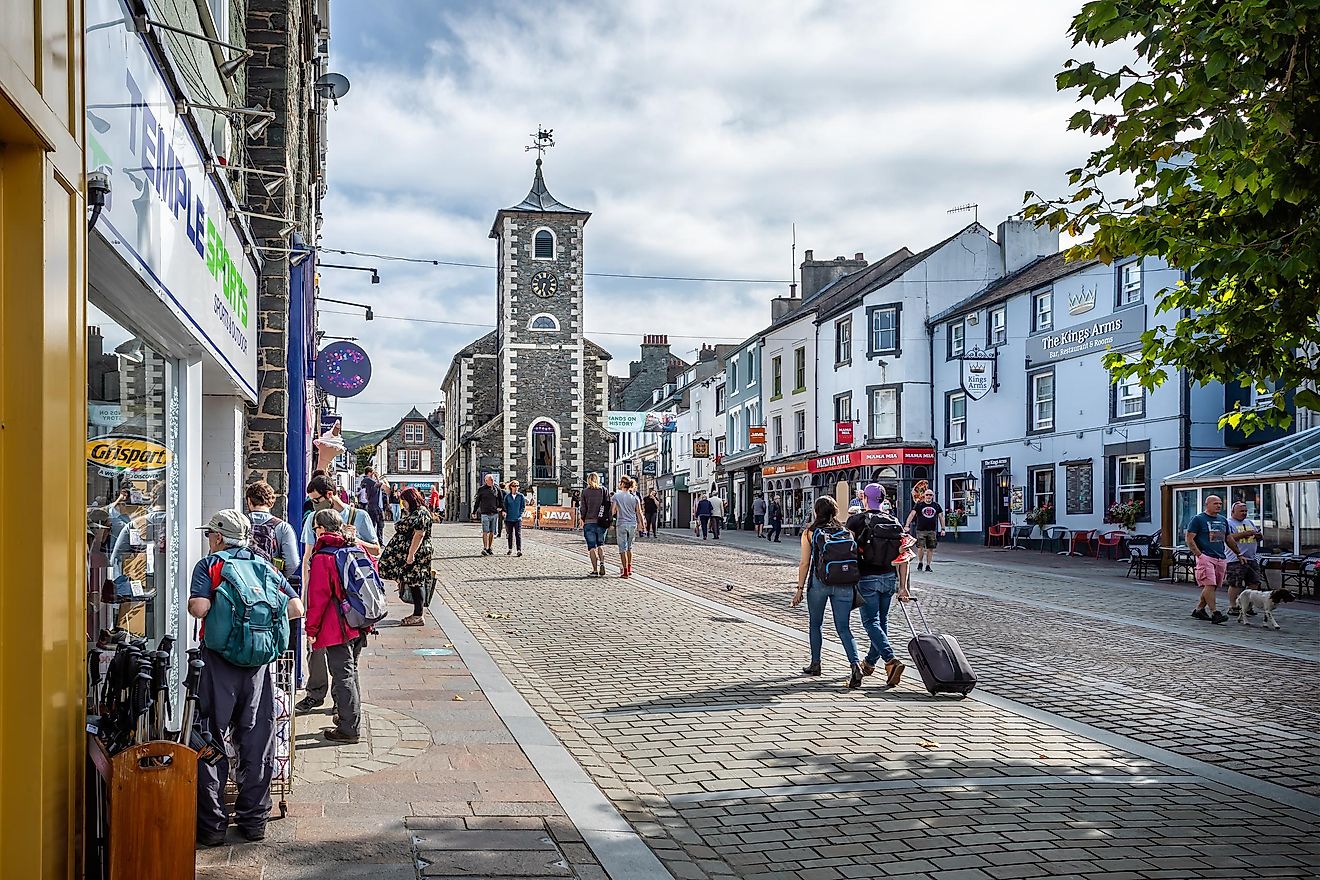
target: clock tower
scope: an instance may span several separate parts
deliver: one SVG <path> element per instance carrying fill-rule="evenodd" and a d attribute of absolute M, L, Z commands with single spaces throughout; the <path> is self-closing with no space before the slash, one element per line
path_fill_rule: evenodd
<path fill-rule="evenodd" d="M 609 355 L 584 337 L 583 286 L 583 232 L 591 213 L 562 204 L 547 190 L 540 155 L 551 143 L 548 132 L 539 132 L 533 149 L 538 151 L 532 188 L 522 201 L 497 213 L 489 236 L 497 241 L 497 387 L 502 408 L 501 477 L 517 477 L 524 488 L 535 485 L 541 503 L 558 503 L 562 493 L 583 485 L 587 471 L 605 471 L 608 464 L 608 433 L 602 433 Z"/>

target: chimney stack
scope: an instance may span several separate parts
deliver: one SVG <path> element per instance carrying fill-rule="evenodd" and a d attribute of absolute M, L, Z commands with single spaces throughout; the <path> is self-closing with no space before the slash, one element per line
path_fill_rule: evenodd
<path fill-rule="evenodd" d="M 800 266 L 801 291 L 803 300 L 811 298 L 836 279 L 868 267 L 863 254 L 859 252 L 852 260 L 839 255 L 832 260 L 814 261 L 814 250 L 804 250 L 804 259 Z"/>

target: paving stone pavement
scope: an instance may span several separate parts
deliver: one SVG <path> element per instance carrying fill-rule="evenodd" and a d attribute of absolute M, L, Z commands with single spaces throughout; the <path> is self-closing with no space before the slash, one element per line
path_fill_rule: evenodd
<path fill-rule="evenodd" d="M 435 543 L 443 598 L 509 672 L 509 677 L 676 877 L 834 878 L 904 876 L 918 878 L 1315 876 L 1320 850 L 1316 813 L 1222 783 L 1194 760 L 1168 763 L 990 702 L 927 697 L 912 670 L 898 689 L 842 690 L 843 663 L 829 654 L 825 678 L 799 676 L 805 646 L 774 624 L 804 630 L 805 612 L 787 609 L 792 563 L 746 550 L 674 540 L 643 543 L 636 556 L 640 573 L 766 620 L 764 625 L 635 580 L 588 578 L 576 535 L 533 533 L 523 558 L 480 557 L 474 528 L 446 525 Z M 1028 579 L 1014 579 L 1021 600 L 990 598 L 945 585 L 939 571 L 922 579 L 934 621 L 961 636 L 989 691 L 1210 762 L 1306 793 L 1315 783 L 1314 734 L 1316 710 L 1312 661 L 1289 660 L 1287 677 L 1279 673 L 1280 657 L 1165 628 L 1144 631 L 1129 624 L 1098 626 L 1058 608 L 1035 604 Z M 1245 707 L 1223 705 L 1256 685 L 1267 689 Z M 1280 690 L 1291 692 L 1290 702 L 1270 703 Z"/>
<path fill-rule="evenodd" d="M 363 739 L 356 745 L 333 745 L 321 739 L 320 730 L 330 725 L 329 712 L 299 717 L 296 728 L 295 778 L 286 819 L 271 819 L 263 843 L 243 843 L 232 828 L 228 846 L 198 850 L 196 877 L 206 880 L 409 880 L 420 878 L 567 877 L 579 880 L 606 880 L 607 874 L 455 650 L 450 638 L 430 615 L 424 628 L 400 628 L 396 622 L 411 610 L 391 597 L 390 617 L 360 656 L 360 678 L 364 701 Z"/>

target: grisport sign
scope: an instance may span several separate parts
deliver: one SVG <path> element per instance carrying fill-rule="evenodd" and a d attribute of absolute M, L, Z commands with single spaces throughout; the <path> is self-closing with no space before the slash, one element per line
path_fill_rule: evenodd
<path fill-rule="evenodd" d="M 1118 310 L 1108 316 L 1061 330 L 1029 337 L 1026 342 L 1026 355 L 1031 367 L 1137 344 L 1146 328 L 1146 310 L 1144 304 Z"/>
<path fill-rule="evenodd" d="M 204 344 L 240 388 L 256 400 L 256 269 L 245 253 L 242 238 L 228 217 L 224 196 L 206 170 L 208 149 L 198 148 L 184 119 L 177 112 L 174 95 L 144 43 L 143 37 L 131 28 L 132 18 L 120 0 L 87 0 L 86 11 L 87 170 L 108 173 L 112 189 L 95 229 L 192 334 Z"/>
<path fill-rule="evenodd" d="M 109 434 L 89 439 L 86 444 L 86 457 L 89 463 L 108 475 L 130 472 L 139 476 L 162 473 L 169 465 L 172 457 L 167 447 L 151 439 L 132 435 Z"/>

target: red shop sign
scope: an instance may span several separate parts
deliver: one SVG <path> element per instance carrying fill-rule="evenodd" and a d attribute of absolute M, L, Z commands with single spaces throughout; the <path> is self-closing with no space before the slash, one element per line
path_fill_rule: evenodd
<path fill-rule="evenodd" d="M 809 470 L 813 473 L 830 471 L 860 466 L 896 465 L 900 464 L 923 465 L 934 465 L 934 450 L 927 448 L 888 448 L 886 449 L 864 449 L 818 457 L 810 461 Z"/>
<path fill-rule="evenodd" d="M 854 434 L 853 427 L 853 423 L 848 421 L 836 422 L 836 445 L 841 445 L 850 446 L 853 442 Z"/>

